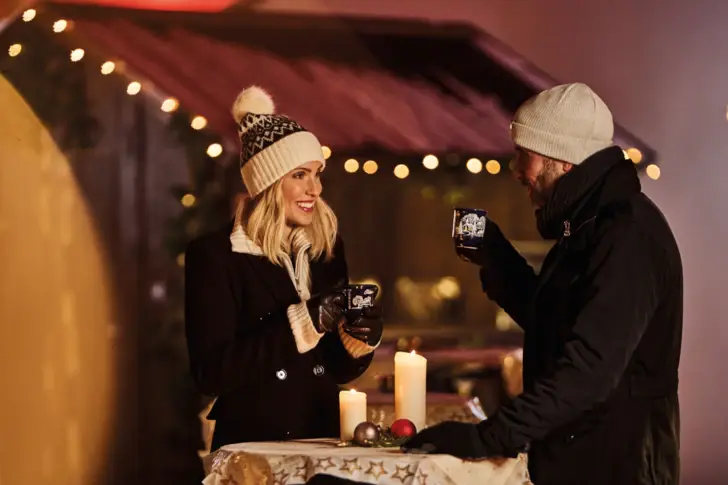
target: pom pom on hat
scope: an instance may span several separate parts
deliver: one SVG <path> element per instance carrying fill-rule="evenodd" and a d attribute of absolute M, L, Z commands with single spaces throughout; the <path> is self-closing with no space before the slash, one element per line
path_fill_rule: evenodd
<path fill-rule="evenodd" d="M 256 85 L 245 89 L 239 94 L 234 103 L 232 109 L 232 114 L 239 125 L 244 116 L 249 113 L 264 115 L 272 115 L 275 111 L 275 106 L 272 97 L 264 90 Z"/>

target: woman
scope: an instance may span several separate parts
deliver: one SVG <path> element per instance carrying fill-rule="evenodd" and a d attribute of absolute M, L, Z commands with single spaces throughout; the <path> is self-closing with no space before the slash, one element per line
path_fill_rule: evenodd
<path fill-rule="evenodd" d="M 337 233 L 337 218 L 320 196 L 322 189 L 320 175 L 326 164 L 317 138 L 287 116 L 275 115 L 272 99 L 259 87 L 244 89 L 234 104 L 233 113 L 240 129 L 242 178 L 251 198 L 239 207 L 233 226 L 191 242 L 186 253 L 186 332 L 192 372 L 203 393 L 218 397 L 208 417 L 217 421 L 211 449 L 235 442 L 267 441 L 339 436 L 338 386 L 360 376 L 368 367 L 381 337 L 383 324 L 377 307 L 354 319 L 346 317 L 340 287 L 349 282 L 343 244 Z"/>

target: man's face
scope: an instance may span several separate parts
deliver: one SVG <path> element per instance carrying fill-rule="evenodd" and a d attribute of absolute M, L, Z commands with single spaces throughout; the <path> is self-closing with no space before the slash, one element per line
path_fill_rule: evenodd
<path fill-rule="evenodd" d="M 516 179 L 527 188 L 529 197 L 533 204 L 537 208 L 542 208 L 550 196 L 559 178 L 572 169 L 573 165 L 569 163 L 551 159 L 520 147 L 516 147 L 516 155 L 511 164 L 511 169 Z"/>

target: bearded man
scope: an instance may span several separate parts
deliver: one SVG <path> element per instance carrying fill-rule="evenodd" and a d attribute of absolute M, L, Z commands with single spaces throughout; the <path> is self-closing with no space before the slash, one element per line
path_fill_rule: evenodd
<path fill-rule="evenodd" d="M 524 392 L 488 419 L 478 424 L 446 422 L 421 431 L 405 448 L 469 458 L 511 456 L 527 450 L 531 478 L 536 485 L 617 484 L 678 485 L 679 479 L 678 367 L 681 347 L 683 304 L 682 260 L 671 230 L 662 213 L 642 191 L 635 166 L 613 142 L 614 123 L 608 106 L 587 86 L 579 83 L 557 86 L 533 97 L 518 109 L 510 128 L 517 154 L 511 167 L 516 178 L 525 186 L 536 210 L 537 227 L 543 238 L 557 241 L 547 256 L 538 275 L 490 220 L 486 224 L 484 243 L 478 250 L 459 249 L 460 256 L 479 266 L 483 290 L 524 329 Z"/>

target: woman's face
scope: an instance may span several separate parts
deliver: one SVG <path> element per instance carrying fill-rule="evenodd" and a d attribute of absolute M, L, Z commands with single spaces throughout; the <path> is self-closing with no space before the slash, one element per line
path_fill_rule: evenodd
<path fill-rule="evenodd" d="M 313 221 L 316 200 L 320 197 L 322 190 L 320 175 L 323 169 L 323 164 L 319 161 L 312 161 L 304 164 L 291 171 L 282 179 L 281 188 L 283 196 L 286 220 L 288 226 L 309 226 Z"/>

